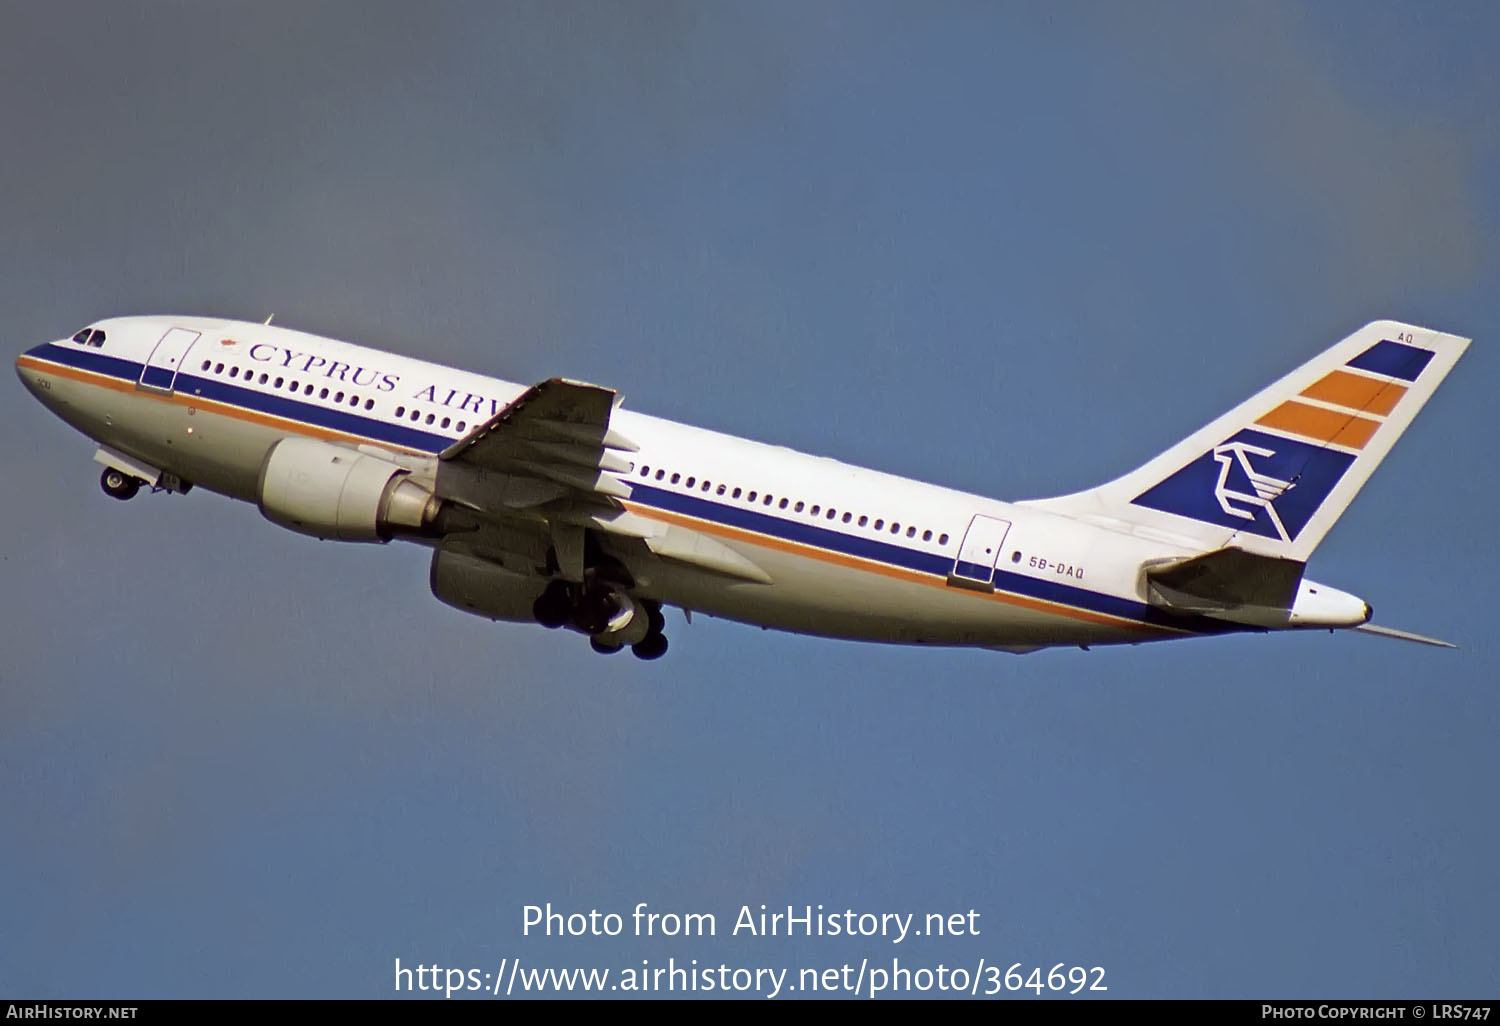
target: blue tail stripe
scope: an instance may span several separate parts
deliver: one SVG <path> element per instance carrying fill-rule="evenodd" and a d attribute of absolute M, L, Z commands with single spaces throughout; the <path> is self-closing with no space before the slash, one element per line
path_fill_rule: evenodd
<path fill-rule="evenodd" d="M 1411 382 L 1417 379 L 1435 354 L 1431 351 L 1388 340 L 1383 340 L 1348 362 L 1348 366 Z"/>

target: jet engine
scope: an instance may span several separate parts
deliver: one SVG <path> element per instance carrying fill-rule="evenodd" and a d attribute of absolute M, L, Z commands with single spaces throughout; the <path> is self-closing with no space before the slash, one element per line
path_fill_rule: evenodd
<path fill-rule="evenodd" d="M 491 561 L 463 552 L 438 548 L 434 552 L 430 573 L 431 591 L 440 601 L 466 612 L 497 620 L 528 622 L 533 621 L 533 606 L 549 582 L 544 578 L 514 573 Z"/>
<path fill-rule="evenodd" d="M 266 518 L 282 527 L 320 538 L 347 541 L 386 542 L 398 533 L 419 534 L 432 526 L 443 504 L 434 494 L 408 478 L 409 471 L 389 461 L 327 442 L 288 436 L 272 446 L 262 466 L 258 488 L 259 509 Z"/>

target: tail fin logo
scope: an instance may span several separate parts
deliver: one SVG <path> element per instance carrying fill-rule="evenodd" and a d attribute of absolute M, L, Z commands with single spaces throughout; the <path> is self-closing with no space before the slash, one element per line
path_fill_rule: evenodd
<path fill-rule="evenodd" d="M 1333 449 L 1245 428 L 1134 498 L 1132 504 L 1289 543 L 1295 539 L 1356 459 L 1353 455 Z"/>
<path fill-rule="evenodd" d="M 1268 458 L 1275 457 L 1275 451 L 1242 442 L 1232 442 L 1215 447 L 1212 451 L 1212 458 L 1221 465 L 1213 493 L 1223 511 L 1229 515 L 1254 522 L 1256 515 L 1254 511 L 1241 508 L 1232 503 L 1239 502 L 1264 509 L 1279 538 L 1289 543 L 1291 539 L 1276 509 L 1274 501 L 1295 485 L 1292 481 L 1284 480 L 1257 472 L 1250 462 L 1250 455 Z M 1250 491 L 1230 489 L 1230 474 L 1236 470 L 1249 483 Z"/>

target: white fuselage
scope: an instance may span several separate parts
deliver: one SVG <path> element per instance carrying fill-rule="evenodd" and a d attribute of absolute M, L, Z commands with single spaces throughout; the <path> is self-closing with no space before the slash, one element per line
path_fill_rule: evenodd
<path fill-rule="evenodd" d="M 765 627 L 842 638 L 1025 650 L 1048 645 L 1134 642 L 1247 629 L 1240 624 L 1170 613 L 1146 603 L 1142 565 L 1195 551 L 1189 541 L 1105 527 L 616 408 L 610 425 L 639 447 L 618 477 L 631 491 L 621 502 L 633 515 L 707 535 L 764 571 L 771 583 L 742 580 L 663 558 L 632 567 L 642 594 L 656 601 Z M 495 415 L 525 390 L 521 385 L 274 326 L 186 317 L 141 317 L 102 321 L 103 346 L 63 339 L 33 348 L 16 361 L 26 387 L 56 414 L 116 454 L 233 498 L 255 502 L 268 450 L 287 435 L 317 438 L 394 459 L 430 480 L 439 454 Z"/>

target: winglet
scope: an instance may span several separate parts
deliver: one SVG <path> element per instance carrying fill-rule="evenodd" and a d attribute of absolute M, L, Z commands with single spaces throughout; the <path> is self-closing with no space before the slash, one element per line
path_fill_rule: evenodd
<path fill-rule="evenodd" d="M 1366 623 L 1354 627 L 1353 630 L 1393 639 L 1452 649 L 1458 649 L 1457 645 L 1445 641 L 1391 628 Z"/>

